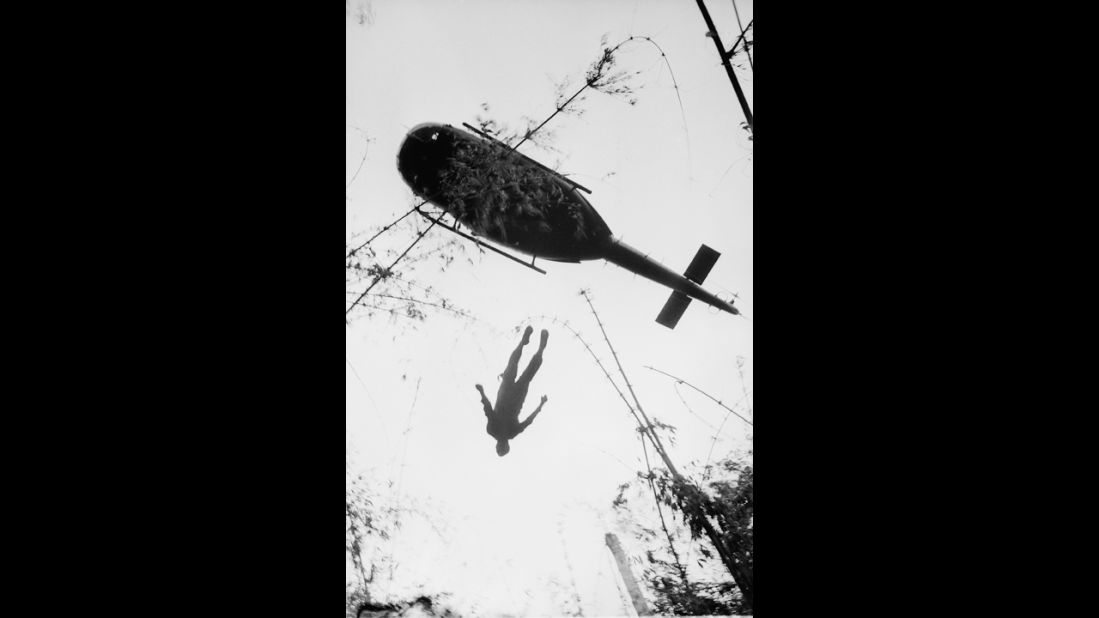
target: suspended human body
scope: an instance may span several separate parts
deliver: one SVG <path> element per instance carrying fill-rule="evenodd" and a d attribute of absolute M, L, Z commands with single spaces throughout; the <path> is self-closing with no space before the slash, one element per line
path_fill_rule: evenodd
<path fill-rule="evenodd" d="M 522 423 L 518 420 L 522 406 L 527 395 L 530 382 L 542 364 L 542 354 L 548 339 L 548 331 L 542 330 L 539 348 L 530 361 L 525 371 L 517 377 L 519 360 L 524 346 L 529 342 L 533 330 L 529 325 L 525 330 L 520 343 L 511 354 L 507 367 L 502 375 L 495 406 L 488 400 L 481 384 L 477 384 L 476 388 L 480 394 L 484 412 L 487 418 L 486 432 L 497 440 L 496 451 L 499 456 L 505 456 L 510 450 L 509 441 L 525 430 L 540 412 L 548 398 L 543 395 L 537 408 Z"/>

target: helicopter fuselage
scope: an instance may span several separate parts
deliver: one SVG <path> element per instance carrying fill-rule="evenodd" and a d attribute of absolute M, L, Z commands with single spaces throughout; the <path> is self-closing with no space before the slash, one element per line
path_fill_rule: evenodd
<path fill-rule="evenodd" d="M 693 297 L 732 314 L 740 313 L 734 306 L 702 288 L 701 284 L 720 254 L 703 245 L 684 274 L 675 272 L 614 237 L 607 225 L 580 191 L 577 183 L 490 138 L 478 136 L 449 125 L 429 123 L 418 125 L 408 133 L 398 153 L 398 168 L 404 180 L 416 195 L 441 208 L 474 233 L 495 243 L 538 258 L 567 262 L 604 259 L 675 290 L 656 321 L 672 329 Z"/>
<path fill-rule="evenodd" d="M 398 156 L 398 168 L 405 181 L 416 194 L 441 208 L 475 233 L 503 246 L 540 258 L 562 261 L 578 261 L 602 258 L 612 238 L 609 228 L 591 205 L 566 178 L 503 146 L 448 125 L 422 124 L 409 132 Z"/>

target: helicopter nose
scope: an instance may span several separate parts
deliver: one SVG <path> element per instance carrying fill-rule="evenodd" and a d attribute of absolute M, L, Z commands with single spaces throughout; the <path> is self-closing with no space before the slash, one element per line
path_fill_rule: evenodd
<path fill-rule="evenodd" d="M 444 126 L 427 122 L 417 126 L 410 130 L 402 143 L 397 157 L 398 169 L 405 181 L 415 189 L 422 180 L 443 155 L 444 145 L 442 139 Z"/>

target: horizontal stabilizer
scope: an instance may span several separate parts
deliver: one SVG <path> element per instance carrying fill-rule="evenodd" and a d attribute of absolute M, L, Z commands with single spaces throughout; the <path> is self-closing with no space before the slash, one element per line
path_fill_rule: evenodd
<path fill-rule="evenodd" d="M 690 297 L 678 291 L 673 291 L 656 319 L 656 322 L 673 330 L 691 301 Z M 705 268 L 709 271 L 709 265 Z"/>
<path fill-rule="evenodd" d="M 684 274 L 686 278 L 700 285 L 702 284 L 721 254 L 711 248 L 702 244 Z"/>
<path fill-rule="evenodd" d="M 701 245 L 684 274 L 684 278 L 700 286 L 708 275 L 721 254 L 706 245 Z M 669 297 L 656 320 L 660 324 L 673 330 L 692 300 L 690 296 L 676 289 Z M 701 293 L 706 293 L 702 289 L 695 288 Z M 707 300 L 711 305 L 714 301 Z"/>

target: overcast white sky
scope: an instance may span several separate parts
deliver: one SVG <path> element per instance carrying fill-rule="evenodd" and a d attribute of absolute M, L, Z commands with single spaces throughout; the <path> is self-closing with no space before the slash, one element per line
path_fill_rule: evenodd
<path fill-rule="evenodd" d="M 418 505 L 435 518 L 438 530 L 412 523 L 397 541 L 399 565 L 371 590 L 380 600 L 409 594 L 449 592 L 454 609 L 475 615 L 561 615 L 574 581 L 584 615 L 624 614 L 602 534 L 616 531 L 610 507 L 616 488 L 644 467 L 632 417 L 582 345 L 550 317 L 566 321 L 585 337 L 612 371 L 613 361 L 579 289 L 587 288 L 648 414 L 678 427 L 678 443 L 669 449 L 676 464 L 705 460 L 725 411 L 707 399 L 672 381 L 643 367 L 647 364 L 682 377 L 731 405 L 753 388 L 752 148 L 741 125 L 742 113 L 695 2 L 690 0 L 504 1 L 351 1 L 346 6 L 346 168 L 348 237 L 384 225 L 409 209 L 412 195 L 396 170 L 396 153 L 407 130 L 422 122 L 473 123 L 487 102 L 490 118 L 519 128 L 525 116 L 540 121 L 553 111 L 556 84 L 569 77 L 578 85 L 605 37 L 611 47 L 629 36 L 649 36 L 664 49 L 681 89 L 686 127 L 667 68 L 654 47 L 633 42 L 619 50 L 621 67 L 636 71 L 637 105 L 597 93 L 587 96 L 582 117 L 558 116 L 551 124 L 555 153 L 524 145 L 525 154 L 571 175 L 594 192 L 588 198 L 617 237 L 681 272 L 703 242 L 722 254 L 703 287 L 739 295 L 736 304 L 748 318 L 716 312 L 695 300 L 673 331 L 653 322 L 671 290 L 601 261 L 568 264 L 540 261 L 544 276 L 493 254 L 468 253 L 474 262 L 427 260 L 399 274 L 434 289 L 479 320 L 467 320 L 425 307 L 426 322 L 382 316 L 355 318 L 346 329 L 346 415 L 349 467 L 369 473 L 381 487 L 391 480 L 390 502 Z M 545 410 L 502 459 L 495 454 L 474 383 L 494 395 L 507 358 L 527 323 L 537 331 L 519 366 L 524 368 L 542 327 L 551 331 L 543 366 L 532 383 L 524 416 L 546 394 Z M 714 459 L 746 446 L 751 427 L 731 416 L 713 448 Z M 723 39 L 730 45 L 738 31 L 731 1 L 709 0 L 708 7 Z M 378 248 L 404 248 L 414 237 L 411 218 L 376 241 Z M 430 249 L 452 236 L 436 228 L 417 249 Z M 751 102 L 752 74 L 745 63 L 738 75 Z M 751 0 L 737 0 L 744 24 L 754 17 Z M 742 385 L 736 359 L 744 358 Z"/>

